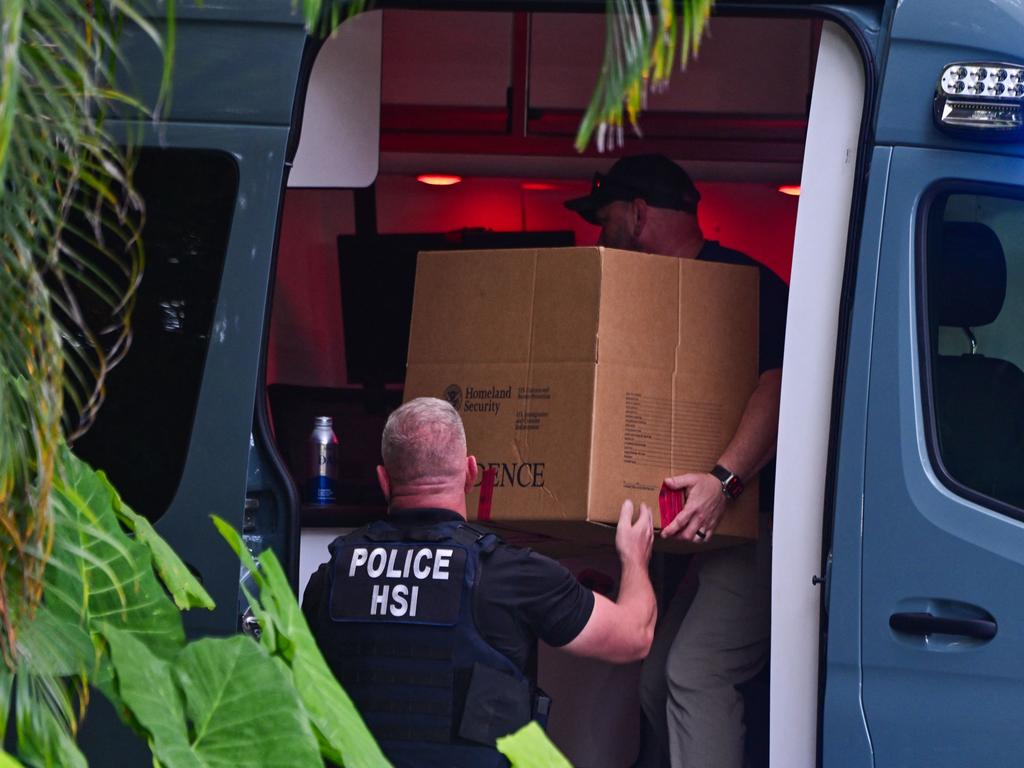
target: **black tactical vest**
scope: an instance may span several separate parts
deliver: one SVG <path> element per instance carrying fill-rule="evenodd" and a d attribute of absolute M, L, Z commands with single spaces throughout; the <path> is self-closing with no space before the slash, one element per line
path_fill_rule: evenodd
<path fill-rule="evenodd" d="M 460 520 L 415 527 L 380 520 L 330 544 L 332 558 L 327 599 L 322 603 L 317 640 L 328 662 L 395 766 L 502 766 L 508 764 L 494 748 L 495 738 L 514 732 L 532 718 L 531 684 L 520 668 L 486 642 L 477 629 L 473 615 L 473 599 L 482 563 L 500 543 L 498 537 Z"/>

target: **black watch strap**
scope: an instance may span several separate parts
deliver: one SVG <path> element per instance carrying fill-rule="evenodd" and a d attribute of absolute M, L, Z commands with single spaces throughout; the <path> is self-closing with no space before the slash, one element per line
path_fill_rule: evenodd
<path fill-rule="evenodd" d="M 741 478 L 737 475 L 724 467 L 716 464 L 710 472 L 714 477 L 720 481 L 723 494 L 732 499 L 738 498 L 742 493 L 745 487 Z"/>

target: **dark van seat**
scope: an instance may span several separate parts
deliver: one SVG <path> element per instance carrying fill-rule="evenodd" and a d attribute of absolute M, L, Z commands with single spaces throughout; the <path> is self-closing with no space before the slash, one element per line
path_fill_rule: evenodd
<path fill-rule="evenodd" d="M 272 384 L 267 387 L 270 410 L 277 445 L 293 479 L 301 492 L 307 472 L 307 440 L 312 431 L 315 416 L 329 416 L 333 418 L 335 432 L 339 440 L 338 459 L 338 503 L 342 505 L 384 507 L 384 501 L 376 480 L 375 467 L 380 461 L 380 440 L 386 418 L 402 401 L 402 391 L 385 389 L 309 387 L 285 384 Z"/>
<path fill-rule="evenodd" d="M 988 357 L 974 349 L 973 328 L 992 323 L 1002 310 L 1007 288 L 1006 258 L 997 235 L 983 223 L 945 223 L 938 262 L 931 265 L 933 307 L 937 301 L 939 325 L 963 328 L 972 346 L 971 353 L 960 355 L 937 355 L 934 376 L 935 403 L 942 461 L 952 478 L 972 489 L 1024 509 L 1024 373 L 1012 362 Z"/>

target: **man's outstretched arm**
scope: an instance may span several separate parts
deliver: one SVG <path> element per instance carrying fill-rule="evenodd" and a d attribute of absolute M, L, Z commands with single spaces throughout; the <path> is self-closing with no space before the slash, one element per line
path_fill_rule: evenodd
<path fill-rule="evenodd" d="M 642 503 L 635 523 L 633 502 L 626 500 L 622 506 L 616 534 L 616 546 L 621 560 L 622 570 L 618 597 L 614 602 L 599 594 L 595 594 L 594 606 L 589 620 L 577 637 L 563 647 L 572 654 L 619 663 L 635 661 L 646 657 L 652 641 L 657 614 L 656 602 L 648 573 L 648 567 L 653 539 L 653 523 L 650 509 Z"/>

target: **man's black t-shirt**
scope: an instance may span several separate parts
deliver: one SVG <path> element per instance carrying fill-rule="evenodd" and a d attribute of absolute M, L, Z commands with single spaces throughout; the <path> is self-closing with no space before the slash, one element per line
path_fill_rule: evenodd
<path fill-rule="evenodd" d="M 490 645 L 524 670 L 538 638 L 552 646 L 562 646 L 574 640 L 589 621 L 594 605 L 594 594 L 581 585 L 571 572 L 555 561 L 531 551 L 502 543 L 489 555 L 481 558 L 481 577 L 474 595 L 474 615 L 478 631 Z M 329 563 L 324 563 L 312 576 L 303 595 L 302 609 L 312 631 L 316 634 L 320 602 L 325 599 Z M 438 509 L 392 511 L 388 519 L 394 524 L 420 527 L 431 524 L 462 519 L 455 511 Z"/>
<path fill-rule="evenodd" d="M 788 297 L 788 286 L 769 268 L 738 251 L 723 247 L 716 241 L 706 241 L 698 255 L 697 260 L 756 267 L 759 271 L 759 373 L 782 367 Z M 775 461 L 771 460 L 760 472 L 759 506 L 762 513 L 771 513 L 775 482 Z"/>

